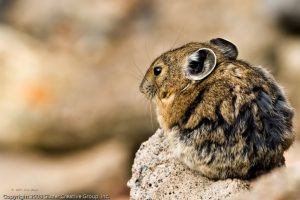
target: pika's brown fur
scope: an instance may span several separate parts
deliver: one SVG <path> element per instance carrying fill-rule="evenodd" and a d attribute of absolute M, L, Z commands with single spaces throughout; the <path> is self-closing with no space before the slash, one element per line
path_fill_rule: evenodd
<path fill-rule="evenodd" d="M 175 156 L 189 167 L 212 179 L 239 178 L 247 179 L 253 178 L 274 168 L 282 166 L 285 162 L 283 152 L 289 148 L 295 138 L 292 128 L 292 122 L 293 112 L 284 94 L 272 76 L 261 67 L 256 67 L 237 59 L 237 49 L 231 42 L 218 38 L 205 43 L 194 42 L 164 53 L 152 62 L 140 86 L 141 92 L 145 94 L 149 99 L 153 99 L 157 107 L 158 120 L 169 141 Z"/>

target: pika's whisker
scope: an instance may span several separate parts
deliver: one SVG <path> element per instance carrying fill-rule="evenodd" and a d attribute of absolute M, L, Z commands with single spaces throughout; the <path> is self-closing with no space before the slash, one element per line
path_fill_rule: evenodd
<path fill-rule="evenodd" d="M 185 28 L 185 25 L 183 25 L 181 29 L 179 31 L 175 39 L 175 40 L 171 46 L 170 50 L 171 49 L 173 49 L 178 41 Z"/>
<path fill-rule="evenodd" d="M 152 103 L 153 102 L 149 101 L 150 109 L 150 116 L 152 129 L 153 133 L 155 131 L 154 129 L 153 116 L 152 110 L 153 112 L 152 107 Z"/>

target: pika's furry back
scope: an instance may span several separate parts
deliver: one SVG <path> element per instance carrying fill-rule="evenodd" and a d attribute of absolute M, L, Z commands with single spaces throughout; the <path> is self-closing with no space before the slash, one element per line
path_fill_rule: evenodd
<path fill-rule="evenodd" d="M 189 167 L 212 179 L 236 178 L 252 178 L 285 164 L 283 152 L 289 148 L 294 139 L 292 124 L 293 112 L 282 90 L 271 75 L 261 67 L 256 67 L 237 59 L 238 51 L 235 45 L 224 39 L 218 38 L 204 43 L 189 43 L 181 47 L 164 53 L 152 62 L 140 86 L 141 92 L 145 94 L 147 98 L 153 99 L 157 107 L 157 114 L 158 120 L 168 139 L 175 156 Z"/>

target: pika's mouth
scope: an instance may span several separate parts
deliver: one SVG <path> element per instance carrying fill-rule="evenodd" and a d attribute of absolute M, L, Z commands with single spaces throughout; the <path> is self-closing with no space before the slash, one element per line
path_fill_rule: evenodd
<path fill-rule="evenodd" d="M 152 100 L 156 95 L 158 90 L 156 86 L 150 83 L 149 83 L 146 79 L 141 82 L 143 83 L 141 83 L 139 88 L 141 93 L 144 94 L 147 99 Z"/>
<path fill-rule="evenodd" d="M 146 96 L 147 99 L 151 100 L 155 97 L 157 93 L 157 89 L 155 87 L 151 86 L 147 87 L 146 86 L 146 91 L 142 93 Z"/>

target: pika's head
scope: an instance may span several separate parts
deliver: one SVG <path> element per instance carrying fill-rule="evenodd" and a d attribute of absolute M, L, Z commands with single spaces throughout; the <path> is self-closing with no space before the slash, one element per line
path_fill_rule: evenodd
<path fill-rule="evenodd" d="M 206 78 L 213 72 L 217 65 L 227 60 L 233 60 L 237 58 L 238 52 L 236 46 L 230 42 L 220 38 L 213 39 L 206 43 L 199 43 L 195 42 L 189 43 L 183 46 L 164 53 L 153 61 L 146 73 L 140 85 L 140 91 L 149 99 L 153 99 L 154 97 L 159 100 L 163 100 L 179 93 L 187 88 L 187 87 L 197 83 Z"/>

